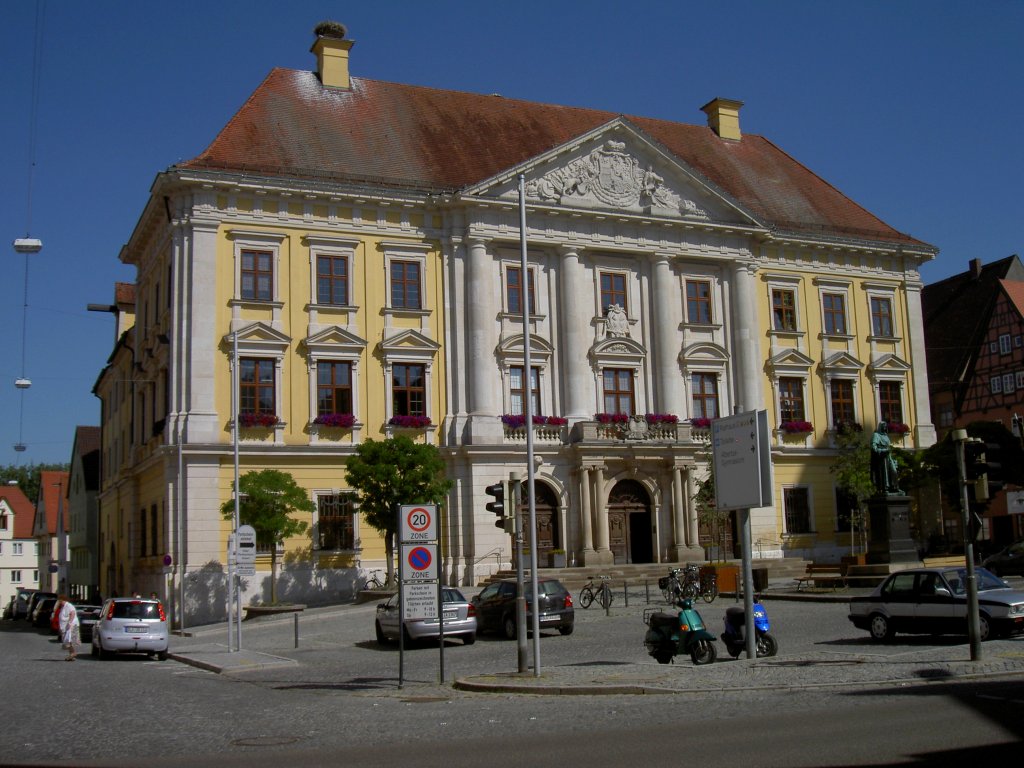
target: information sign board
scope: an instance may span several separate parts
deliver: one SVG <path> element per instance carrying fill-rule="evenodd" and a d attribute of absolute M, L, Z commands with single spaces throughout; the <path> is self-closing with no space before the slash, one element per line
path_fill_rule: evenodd
<path fill-rule="evenodd" d="M 401 599 L 403 603 L 404 616 L 406 620 L 412 619 L 417 620 L 423 619 L 436 620 L 438 616 L 437 584 L 432 582 L 405 582 L 402 586 L 402 594 Z"/>
<path fill-rule="evenodd" d="M 249 525 L 240 525 L 237 530 L 235 551 L 236 563 L 240 565 L 250 564 L 255 564 L 256 554 L 256 533 L 253 527 Z"/>
<path fill-rule="evenodd" d="M 771 469 L 767 422 L 767 411 L 748 412 L 714 420 L 711 424 L 717 507 L 722 510 L 744 509 L 772 505 Z"/>

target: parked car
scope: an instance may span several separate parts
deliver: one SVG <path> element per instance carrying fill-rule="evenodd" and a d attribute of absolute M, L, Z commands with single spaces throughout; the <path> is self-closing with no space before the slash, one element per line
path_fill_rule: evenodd
<path fill-rule="evenodd" d="M 476 641 L 477 623 L 475 608 L 458 589 L 451 587 L 442 587 L 442 611 L 444 635 L 460 637 L 465 645 L 471 645 Z M 387 601 L 376 606 L 375 631 L 377 642 L 383 644 L 399 639 L 400 594 L 394 594 Z M 438 637 L 440 633 L 438 619 L 405 619 L 405 640 L 412 640 L 431 637 Z"/>
<path fill-rule="evenodd" d="M 47 591 L 33 590 L 29 595 L 27 600 L 25 613 L 21 615 L 27 620 L 32 621 L 34 613 L 39 601 L 45 598 L 57 598 L 56 593 Z"/>
<path fill-rule="evenodd" d="M 91 643 L 94 627 L 99 619 L 101 612 L 101 606 L 91 605 L 80 605 L 76 604 L 75 607 L 78 615 L 79 625 L 80 639 L 82 643 Z"/>
<path fill-rule="evenodd" d="M 871 595 L 851 598 L 849 618 L 855 627 L 869 631 L 872 638 L 878 641 L 890 640 L 897 632 L 913 634 L 967 634 L 966 567 L 908 569 L 891 574 Z M 1024 592 L 1012 589 L 1007 583 L 979 566 L 975 571 L 978 591 L 980 639 L 1024 632 Z"/>
<path fill-rule="evenodd" d="M 516 613 L 517 582 L 512 578 L 491 583 L 471 600 L 477 612 L 478 632 L 492 631 L 500 633 L 510 640 L 517 636 Z M 540 579 L 538 585 L 539 629 L 556 629 L 563 635 L 570 635 L 574 629 L 574 609 L 571 595 L 558 579 Z M 531 585 L 526 583 L 527 628 L 532 627 L 532 598 Z"/>
<path fill-rule="evenodd" d="M 32 617 L 32 623 L 34 627 L 50 629 L 51 624 L 51 618 L 55 607 L 57 603 L 57 597 L 45 597 L 35 602 Z"/>
<path fill-rule="evenodd" d="M 4 608 L 2 616 L 3 620 L 14 618 L 14 613 L 17 600 L 17 595 L 12 595 Z"/>
<path fill-rule="evenodd" d="M 11 618 L 18 619 L 27 617 L 28 605 L 31 595 L 39 590 L 32 588 L 19 588 L 13 599 Z"/>
<path fill-rule="evenodd" d="M 983 562 L 983 566 L 999 577 L 1010 575 L 1019 575 L 1024 576 L 1024 538 L 1012 544 L 1000 551 L 987 557 Z"/>
<path fill-rule="evenodd" d="M 99 619 L 94 625 L 91 638 L 91 652 L 94 657 L 106 658 L 113 653 L 141 653 L 153 655 L 162 660 L 167 658 L 169 643 L 168 623 L 164 609 L 159 600 L 127 597 L 107 599 L 102 606 Z"/>

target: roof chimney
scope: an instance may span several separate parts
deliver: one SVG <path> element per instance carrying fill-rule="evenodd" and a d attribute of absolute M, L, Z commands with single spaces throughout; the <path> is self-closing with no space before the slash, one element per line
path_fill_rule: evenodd
<path fill-rule="evenodd" d="M 352 86 L 349 71 L 349 52 L 355 41 L 344 39 L 347 32 L 345 26 L 337 22 L 327 21 L 319 23 L 313 31 L 317 37 L 310 50 L 317 56 L 317 73 L 323 85 L 329 87 L 348 89 Z"/>
<path fill-rule="evenodd" d="M 739 141 L 742 137 L 739 124 L 739 110 L 743 106 L 743 102 L 735 100 L 717 97 L 700 108 L 708 115 L 708 125 L 720 138 Z"/>
<path fill-rule="evenodd" d="M 982 272 L 982 262 L 980 258 L 974 258 L 969 261 L 969 271 L 974 279 L 980 279 Z"/>

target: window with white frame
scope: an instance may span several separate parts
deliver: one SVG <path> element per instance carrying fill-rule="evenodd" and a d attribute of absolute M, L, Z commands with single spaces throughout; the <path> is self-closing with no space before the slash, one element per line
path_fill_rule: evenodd
<path fill-rule="evenodd" d="M 691 393 L 692 405 L 691 418 L 715 419 L 719 417 L 718 388 L 717 383 L 717 375 L 713 373 L 695 372 L 691 374 Z"/>
<path fill-rule="evenodd" d="M 712 323 L 712 305 L 711 282 L 707 280 L 686 279 L 686 298 L 687 320 L 689 324 L 707 325 Z"/>
<path fill-rule="evenodd" d="M 12 554 L 19 556 L 23 554 L 23 544 L 20 542 L 12 542 Z"/>
<path fill-rule="evenodd" d="M 526 384 L 523 365 L 514 365 L 509 367 L 509 413 L 513 415 L 521 415 L 525 413 Z M 531 400 L 532 416 L 543 415 L 540 387 L 540 368 L 531 366 L 531 380 L 529 388 Z"/>
<path fill-rule="evenodd" d="M 22 573 L 20 569 L 11 570 L 11 583 L 21 583 L 22 579 Z"/>
<path fill-rule="evenodd" d="M 521 315 L 523 311 L 523 304 L 524 288 L 528 302 L 528 311 L 531 316 L 537 314 L 535 294 L 535 271 L 532 267 L 528 267 L 526 285 L 524 285 L 521 266 L 507 266 L 505 270 L 506 291 L 505 289 L 506 309 L 508 314 Z"/>
<path fill-rule="evenodd" d="M 353 414 L 353 364 L 349 361 L 319 359 L 316 364 L 317 388 L 317 416 L 326 416 L 332 414 Z"/>
<path fill-rule="evenodd" d="M 276 365 L 273 359 L 241 357 L 239 363 L 239 414 L 245 417 L 276 417 Z"/>
<path fill-rule="evenodd" d="M 0 514 L 0 530 L 8 530 L 8 514 Z"/>
<path fill-rule="evenodd" d="M 385 254 L 388 306 L 387 310 L 394 312 L 421 312 L 426 310 L 424 298 L 424 289 L 426 278 L 426 254 L 430 247 L 418 247 L 410 244 L 382 243 Z"/>
<path fill-rule="evenodd" d="M 330 493 L 318 493 L 316 499 L 316 517 L 313 524 L 314 532 L 313 540 L 318 550 L 325 551 L 353 551 L 356 547 L 356 516 L 355 495 L 350 493 L 334 492 Z"/>
<path fill-rule="evenodd" d="M 998 337 L 999 350 L 1000 354 L 1010 354 L 1012 350 L 1010 334 L 1003 334 Z"/>
<path fill-rule="evenodd" d="M 998 394 L 1002 392 L 1002 378 L 999 374 L 990 378 L 989 388 L 991 393 Z"/>
<path fill-rule="evenodd" d="M 889 380 L 878 381 L 878 391 L 880 419 L 889 424 L 903 422 L 902 394 L 902 382 Z"/>
<path fill-rule="evenodd" d="M 1007 373 L 1002 376 L 1002 386 L 1004 394 L 1012 394 L 1015 390 L 1015 377 L 1013 373 Z"/>
<path fill-rule="evenodd" d="M 895 336 L 893 320 L 893 309 L 891 296 L 870 296 L 870 304 L 872 331 L 872 335 L 881 338 L 891 338 Z"/>
<path fill-rule="evenodd" d="M 280 244 L 284 239 L 284 235 L 232 230 L 228 234 L 233 241 L 235 265 L 235 299 L 245 302 L 276 302 L 279 294 L 279 264 Z"/>
<path fill-rule="evenodd" d="M 803 394 L 804 379 L 797 377 L 780 377 L 778 381 L 778 389 L 780 416 L 780 422 L 805 421 L 804 392 Z"/>
<path fill-rule="evenodd" d="M 830 335 L 847 335 L 845 294 L 827 292 L 822 294 L 823 325 L 824 333 Z"/>
<path fill-rule="evenodd" d="M 832 421 L 834 427 L 853 424 L 856 420 L 854 390 L 854 380 L 836 378 L 829 381 L 829 391 Z"/>
<path fill-rule="evenodd" d="M 611 368 L 606 368 L 602 371 L 603 391 L 603 409 L 605 413 L 620 415 L 632 415 L 635 411 L 634 372 L 633 369 Z"/>
<path fill-rule="evenodd" d="M 392 416 L 426 416 L 426 366 L 422 364 L 400 363 L 393 363 L 392 368 Z"/>
<path fill-rule="evenodd" d="M 1024 389 L 1024 371 L 1018 371 L 1015 374 L 1016 386 L 1017 390 Z"/>
<path fill-rule="evenodd" d="M 606 314 L 608 309 L 613 305 L 618 305 L 629 315 L 629 310 L 627 302 L 627 274 L 618 272 L 602 271 L 599 276 L 600 284 L 600 306 L 602 315 Z"/>
<path fill-rule="evenodd" d="M 771 292 L 772 302 L 773 329 L 777 331 L 797 331 L 796 291 L 790 288 L 773 288 Z"/>
<path fill-rule="evenodd" d="M 793 486 L 783 488 L 785 528 L 786 534 L 804 534 L 813 532 L 809 489 L 804 486 Z"/>

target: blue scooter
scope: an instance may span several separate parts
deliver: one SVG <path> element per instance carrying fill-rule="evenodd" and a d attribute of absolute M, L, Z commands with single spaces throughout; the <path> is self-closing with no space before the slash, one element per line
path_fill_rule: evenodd
<path fill-rule="evenodd" d="M 731 656 L 736 659 L 746 648 L 745 631 L 745 611 L 743 607 L 730 607 L 726 610 L 724 622 L 724 633 L 720 636 Z M 766 609 L 755 597 L 753 607 L 753 614 L 756 637 L 755 644 L 757 657 L 767 657 L 774 656 L 777 652 L 777 641 L 769 632 L 770 627 Z"/>
<path fill-rule="evenodd" d="M 676 655 L 687 652 L 695 665 L 712 664 L 717 658 L 714 636 L 706 630 L 704 623 L 698 611 L 693 608 L 691 599 L 686 598 L 677 602 L 680 609 L 678 614 L 652 609 L 644 610 L 644 620 L 649 628 L 645 634 L 644 643 L 649 654 L 660 664 L 672 663 Z"/>

